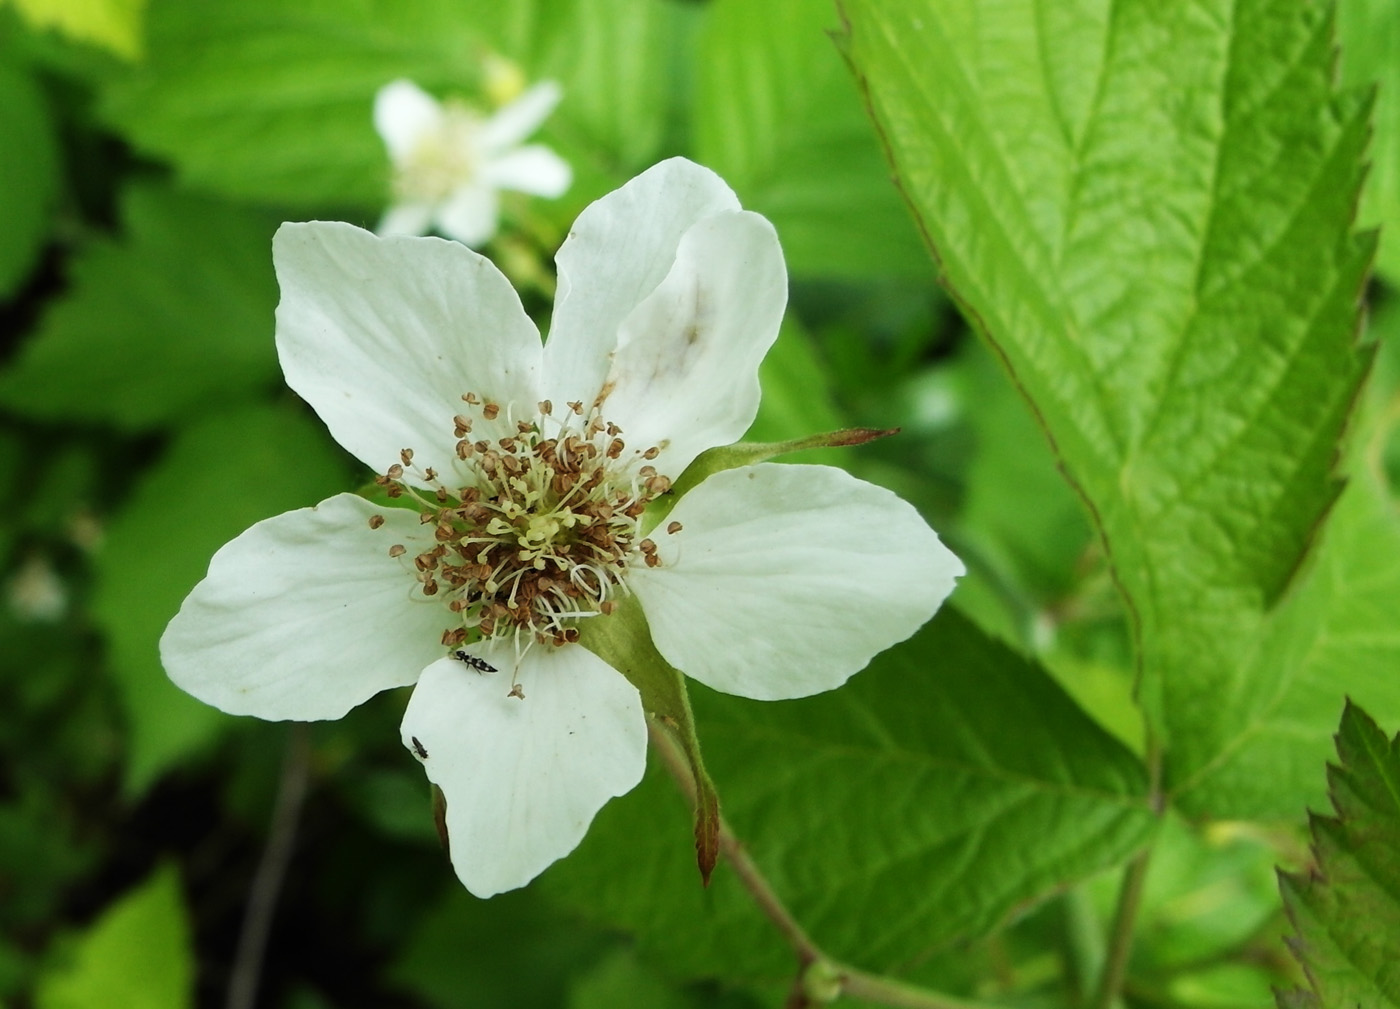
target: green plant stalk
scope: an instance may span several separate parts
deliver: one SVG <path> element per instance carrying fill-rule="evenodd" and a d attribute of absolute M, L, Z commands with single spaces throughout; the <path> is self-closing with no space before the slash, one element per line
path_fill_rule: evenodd
<path fill-rule="evenodd" d="M 1127 864 L 1119 894 L 1102 973 L 1090 1009 L 1109 1009 L 1117 1003 L 1125 981 L 1136 921 L 1152 852 L 1151 843 Z M 1145 719 L 1147 736 L 1146 759 L 1149 776 L 1149 799 L 1154 813 L 1160 817 L 1165 809 L 1165 798 L 1161 786 L 1162 750 L 1149 722 Z"/>

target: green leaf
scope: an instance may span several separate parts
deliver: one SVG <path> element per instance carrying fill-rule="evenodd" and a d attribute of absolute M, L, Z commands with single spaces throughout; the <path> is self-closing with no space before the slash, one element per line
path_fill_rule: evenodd
<path fill-rule="evenodd" d="M 74 261 L 71 293 L 53 306 L 0 381 L 0 404 L 34 417 L 61 422 L 88 422 L 139 429 L 160 425 L 248 397 L 251 392 L 276 383 L 278 376 L 272 333 L 276 292 L 271 259 L 271 237 L 277 223 L 269 216 L 154 187 L 138 186 L 126 192 L 122 204 L 125 238 L 97 240 Z"/>
<path fill-rule="evenodd" d="M 1118 0 L 1049 7 L 1025 0 L 991 8 L 972 2 L 844 0 L 849 52 L 908 197 L 965 311 L 992 343 L 1035 410 L 1099 528 L 1136 626 L 1143 706 L 1166 744 L 1166 781 L 1187 780 L 1217 755 L 1234 713 L 1219 694 L 1254 689 L 1242 674 L 1263 633 L 1264 612 L 1283 592 L 1341 486 L 1332 473 L 1338 439 L 1370 356 L 1356 348 L 1357 298 L 1374 242 L 1350 231 L 1368 132 L 1366 96 L 1334 90 L 1332 25 L 1325 11 L 1284 0 L 1179 4 Z"/>
<path fill-rule="evenodd" d="M 153 0 L 148 11 L 148 57 L 106 93 L 102 112 L 143 150 L 173 160 L 182 179 L 194 186 L 237 197 L 318 207 L 332 204 L 380 207 L 388 194 L 388 159 L 370 119 L 377 88 L 399 77 L 410 77 L 428 89 L 473 89 L 482 52 L 468 10 L 451 17 L 445 3 L 344 5 L 333 0 L 256 0 L 235 4 Z"/>
<path fill-rule="evenodd" d="M 817 697 L 765 704 L 730 698 L 691 685 L 697 723 L 729 822 L 799 920 L 831 954 L 874 969 L 901 964 L 966 935 L 988 931 L 1012 911 L 1071 881 L 1123 860 L 1146 841 L 1156 824 L 1143 798 L 1147 785 L 1141 762 L 1084 716 L 1039 668 L 1020 659 L 947 608 L 911 641 L 881 656 L 843 688 Z M 653 759 L 642 787 L 603 809 L 579 850 L 545 874 L 544 888 L 585 912 L 636 932 L 644 947 L 681 976 L 762 977 L 790 973 L 791 954 L 722 861 L 707 891 L 695 879 L 687 804 Z"/>
<path fill-rule="evenodd" d="M 1317 548 L 1298 584 L 1277 610 L 1237 670 L 1198 670 L 1192 681 L 1213 706 L 1210 718 L 1200 718 L 1200 732 L 1177 738 L 1177 766 L 1194 768 L 1174 781 L 1178 804 L 1190 814 L 1263 819 L 1296 818 L 1299 808 L 1320 805 L 1326 797 L 1314 769 L 1332 753 L 1331 731 L 1345 695 L 1383 719 L 1400 718 L 1400 627 L 1393 615 L 1400 610 L 1400 515 L 1385 479 L 1383 451 L 1400 414 L 1400 372 L 1378 367 L 1354 424 L 1347 461 L 1348 485 L 1328 519 Z M 1383 348 L 1400 346 L 1400 306 L 1386 305 L 1372 317 L 1372 328 Z"/>
<path fill-rule="evenodd" d="M 617 951 L 603 959 L 571 986 L 567 1005 L 568 1009 L 613 1009 L 620 1006 L 644 1006 L 650 1009 L 687 1009 L 692 1003 L 637 961 L 636 957 L 629 952 Z"/>
<path fill-rule="evenodd" d="M 142 16 L 146 0 L 10 0 L 30 23 L 39 28 L 54 28 L 75 39 L 100 45 L 127 59 L 138 59 L 142 50 Z"/>
<path fill-rule="evenodd" d="M 1336 817 L 1311 816 L 1315 868 L 1307 874 L 1280 873 L 1280 884 L 1286 908 L 1298 934 L 1290 943 L 1307 974 L 1311 991 L 1280 996 L 1281 1007 L 1305 1006 L 1323 1009 L 1377 1009 L 1400 1006 L 1400 736 L 1389 742 L 1379 726 L 1360 708 L 1348 702 L 1336 740 L 1339 764 L 1328 768 L 1328 782 Z"/>
<path fill-rule="evenodd" d="M 571 974 L 582 969 L 608 947 L 604 935 L 551 912 L 532 889 L 499 895 L 488 902 L 474 898 L 454 883 L 447 884 L 444 898 L 419 918 L 385 970 L 386 981 L 421 998 L 425 1004 L 447 1008 L 464 1005 L 464 993 L 470 993 L 466 1003 L 475 1006 L 559 1006 L 564 1004 Z"/>
<path fill-rule="evenodd" d="M 455 95 L 482 103 L 483 60 L 493 51 L 519 61 L 530 81 L 553 74 L 565 87 L 565 98 L 543 131 L 569 142 L 566 154 L 608 171 L 638 168 L 654 159 L 671 94 L 668 56 L 659 42 L 670 19 L 669 6 L 640 0 L 496 3 L 488 0 L 347 4 L 329 0 L 249 0 L 236 4 L 193 4 L 183 0 L 153 0 L 148 15 L 149 57 L 106 92 L 103 113 L 142 149 L 173 161 L 184 182 L 235 197 L 313 208 L 358 208 L 371 226 L 389 195 L 389 164 L 383 143 L 372 126 L 372 106 L 379 87 L 404 76 L 440 97 Z"/>
<path fill-rule="evenodd" d="M 129 1009 L 183 1009 L 194 1006 L 194 960 L 190 926 L 176 870 L 167 865 L 109 907 L 78 942 L 71 967 L 41 976 L 35 998 L 36 1009 L 109 1009 L 117 1005 Z"/>
<path fill-rule="evenodd" d="M 837 24 L 827 0 L 714 0 L 698 54 L 695 120 L 697 158 L 724 176 L 746 206 L 771 218 L 781 238 L 789 267 L 795 274 L 883 275 L 897 273 L 925 276 L 930 272 L 916 232 L 907 219 L 842 60 L 828 34 Z"/>
<path fill-rule="evenodd" d="M 1395 0 L 1349 0 L 1336 5 L 1343 83 L 1376 87 L 1371 164 L 1361 202 L 1360 219 L 1366 226 L 1380 226 L 1380 241 L 1375 267 L 1392 286 L 1400 284 L 1400 3 Z"/>
<path fill-rule="evenodd" d="M 133 795 L 144 791 L 158 775 L 208 742 L 228 721 L 220 712 L 189 697 L 169 682 L 160 663 L 156 644 L 184 597 L 203 576 L 214 551 L 256 521 L 293 508 L 310 505 L 347 485 L 344 463 L 322 432 L 306 415 L 281 408 L 253 407 L 209 416 L 183 433 L 137 486 L 122 511 L 112 519 L 98 560 L 92 610 L 106 635 L 109 660 L 132 732 L 125 786 Z"/>
<path fill-rule="evenodd" d="M 30 271 L 46 237 L 59 176 L 59 155 L 49 112 L 40 89 L 26 68 L 7 47 L 0 50 L 0 135 L 6 139 L 0 147 L 0 218 L 6 225 L 0 232 L 0 300 L 9 297 Z"/>
<path fill-rule="evenodd" d="M 1302 805 L 1321 803 L 1322 791 L 1315 770 L 1329 752 L 1327 723 L 1336 719 L 1344 692 L 1388 718 L 1400 717 L 1400 626 L 1394 615 L 1400 611 L 1400 517 L 1376 475 L 1363 469 L 1356 473 L 1328 522 L 1321 545 L 1304 582 L 1286 602 L 1241 669 L 1212 677 L 1207 669 L 1192 678 L 1203 706 L 1215 704 L 1213 712 L 1197 711 L 1198 733 L 1179 737 L 1178 766 L 1194 768 L 1174 783 L 1180 808 L 1191 814 L 1244 818 L 1294 818 Z"/>
<path fill-rule="evenodd" d="M 659 160 L 670 114 L 681 96 L 674 68 L 684 48 L 693 16 L 690 5 L 659 0 L 557 0 L 536 3 L 544 20 L 539 31 L 541 54 L 532 64 L 537 76 L 561 80 L 566 94 L 549 126 L 561 142 L 562 153 L 587 161 L 611 181 L 625 179 Z"/>

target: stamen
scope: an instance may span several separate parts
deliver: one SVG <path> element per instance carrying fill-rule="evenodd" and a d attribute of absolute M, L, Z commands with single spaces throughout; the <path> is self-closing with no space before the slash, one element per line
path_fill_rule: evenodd
<path fill-rule="evenodd" d="M 654 540 L 640 538 L 640 520 L 652 500 L 671 489 L 670 480 L 650 465 L 636 467 L 635 459 L 656 460 L 660 449 L 626 455 L 621 427 L 601 417 L 598 402 L 585 412 L 582 401 L 571 402 L 563 419 L 552 418 L 553 403 L 541 400 L 535 418 L 514 420 L 514 403 L 502 406 L 469 392 L 461 397 L 470 410 L 452 416 L 456 477 L 450 488 L 431 467 L 415 474 L 414 484 L 403 482 L 405 467 L 412 467 L 413 450 L 404 448 L 397 463 L 376 481 L 392 497 L 407 495 L 418 507 L 421 524 L 433 526 L 432 547 L 413 557 L 420 597 L 439 597 L 450 622 L 441 635 L 444 646 L 505 638 L 513 643 L 518 659 L 536 643 L 559 646 L 579 641 L 578 620 L 615 614 L 619 605 L 614 597 L 626 593 L 627 567 L 638 562 L 655 568 L 660 562 Z M 468 440 L 476 414 L 488 421 L 502 416 L 515 432 L 489 440 Z M 407 548 L 396 543 L 390 556 L 403 557 Z M 370 519 L 372 529 L 384 525 L 383 515 Z M 672 522 L 668 534 L 681 528 Z"/>

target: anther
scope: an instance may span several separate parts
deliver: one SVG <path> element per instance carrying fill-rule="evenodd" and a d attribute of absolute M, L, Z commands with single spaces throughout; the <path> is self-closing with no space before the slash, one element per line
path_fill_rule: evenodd
<path fill-rule="evenodd" d="M 377 529 L 383 526 L 385 522 L 384 515 L 376 514 L 369 517 L 368 524 L 370 529 Z"/>
<path fill-rule="evenodd" d="M 394 464 L 387 470 L 386 474 L 389 479 L 397 481 L 403 477 L 403 466 L 398 464 Z"/>
<path fill-rule="evenodd" d="M 619 604 L 614 600 L 607 600 L 600 604 L 600 611 L 605 615 L 612 615 L 619 608 Z"/>
<path fill-rule="evenodd" d="M 542 401 L 538 404 L 539 412 L 543 415 L 547 416 L 552 414 L 552 402 L 547 399 Z"/>
<path fill-rule="evenodd" d="M 683 527 L 681 523 L 677 521 L 672 521 L 667 525 L 666 530 L 668 534 L 675 534 L 682 530 Z"/>
<path fill-rule="evenodd" d="M 469 405 L 476 405 L 479 401 L 476 395 L 470 391 L 460 398 Z"/>
<path fill-rule="evenodd" d="M 388 553 L 391 558 L 397 558 L 403 556 L 406 552 L 405 546 L 401 544 L 394 544 L 389 548 Z"/>
<path fill-rule="evenodd" d="M 462 415 L 454 415 L 455 436 L 460 438 L 471 432 L 472 426 L 472 420 Z"/>
<path fill-rule="evenodd" d="M 489 421 L 495 420 L 499 414 L 500 408 L 496 403 L 488 402 L 483 405 L 482 412 L 483 417 Z"/>
<path fill-rule="evenodd" d="M 401 450 L 400 457 L 403 465 L 407 466 L 411 465 L 414 453 L 412 449 L 405 448 Z"/>
<path fill-rule="evenodd" d="M 659 456 L 660 450 L 654 446 L 647 449 L 642 455 L 643 458 L 649 460 L 653 460 Z"/>

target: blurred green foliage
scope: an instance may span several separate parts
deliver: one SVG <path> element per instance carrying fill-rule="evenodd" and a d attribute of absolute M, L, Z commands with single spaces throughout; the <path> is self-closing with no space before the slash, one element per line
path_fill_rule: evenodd
<path fill-rule="evenodd" d="M 1134 1006 L 1235 1009 L 1297 984 L 1271 866 L 1305 867 L 1304 808 L 1322 806 L 1330 735 L 1348 692 L 1392 731 L 1400 717 L 1400 436 L 1396 243 L 1385 229 L 1369 286 L 1367 226 L 1400 224 L 1400 14 L 1393 0 L 1348 0 L 1339 7 L 1340 88 L 1328 8 L 1300 0 L 1178 5 L 1118 0 L 1059 5 L 920 0 L 429 0 L 13 0 L 0 6 L 0 621 L 0 1006 L 222 1005 L 260 860 L 286 818 L 274 813 L 295 753 L 287 727 L 225 717 L 167 683 L 155 647 L 161 631 L 218 546 L 253 522 L 358 485 L 365 477 L 279 379 L 269 238 L 279 221 L 325 217 L 372 225 L 387 202 L 389 164 L 369 114 L 377 88 L 397 77 L 482 102 L 489 58 L 514 60 L 526 80 L 559 79 L 567 96 L 539 135 L 574 165 L 575 185 L 560 201 L 510 200 L 493 255 L 547 323 L 550 258 L 580 208 L 662 157 L 683 153 L 711 166 L 777 227 L 793 278 L 789 318 L 761 373 L 765 401 L 751 436 L 772 441 L 855 424 L 903 431 L 859 449 L 814 452 L 913 501 L 970 568 L 949 611 L 834 694 L 765 706 L 696 690 L 697 724 L 730 821 L 805 926 L 836 955 L 954 995 L 1014 1006 L 1087 1005 L 1103 962 L 1122 865 L 1152 846 L 1124 998 Z M 436 842 L 426 781 L 396 738 L 404 697 L 389 694 L 309 733 L 308 779 L 259 984 L 260 1005 L 290 1009 L 481 1006 L 770 1006 L 782 1004 L 796 969 L 790 951 L 723 865 L 708 891 L 698 885 L 685 803 L 655 760 L 642 787 L 605 808 L 581 848 L 525 891 L 482 902 L 462 892 Z M 1358 293 L 1374 316 L 1358 345 Z"/>

